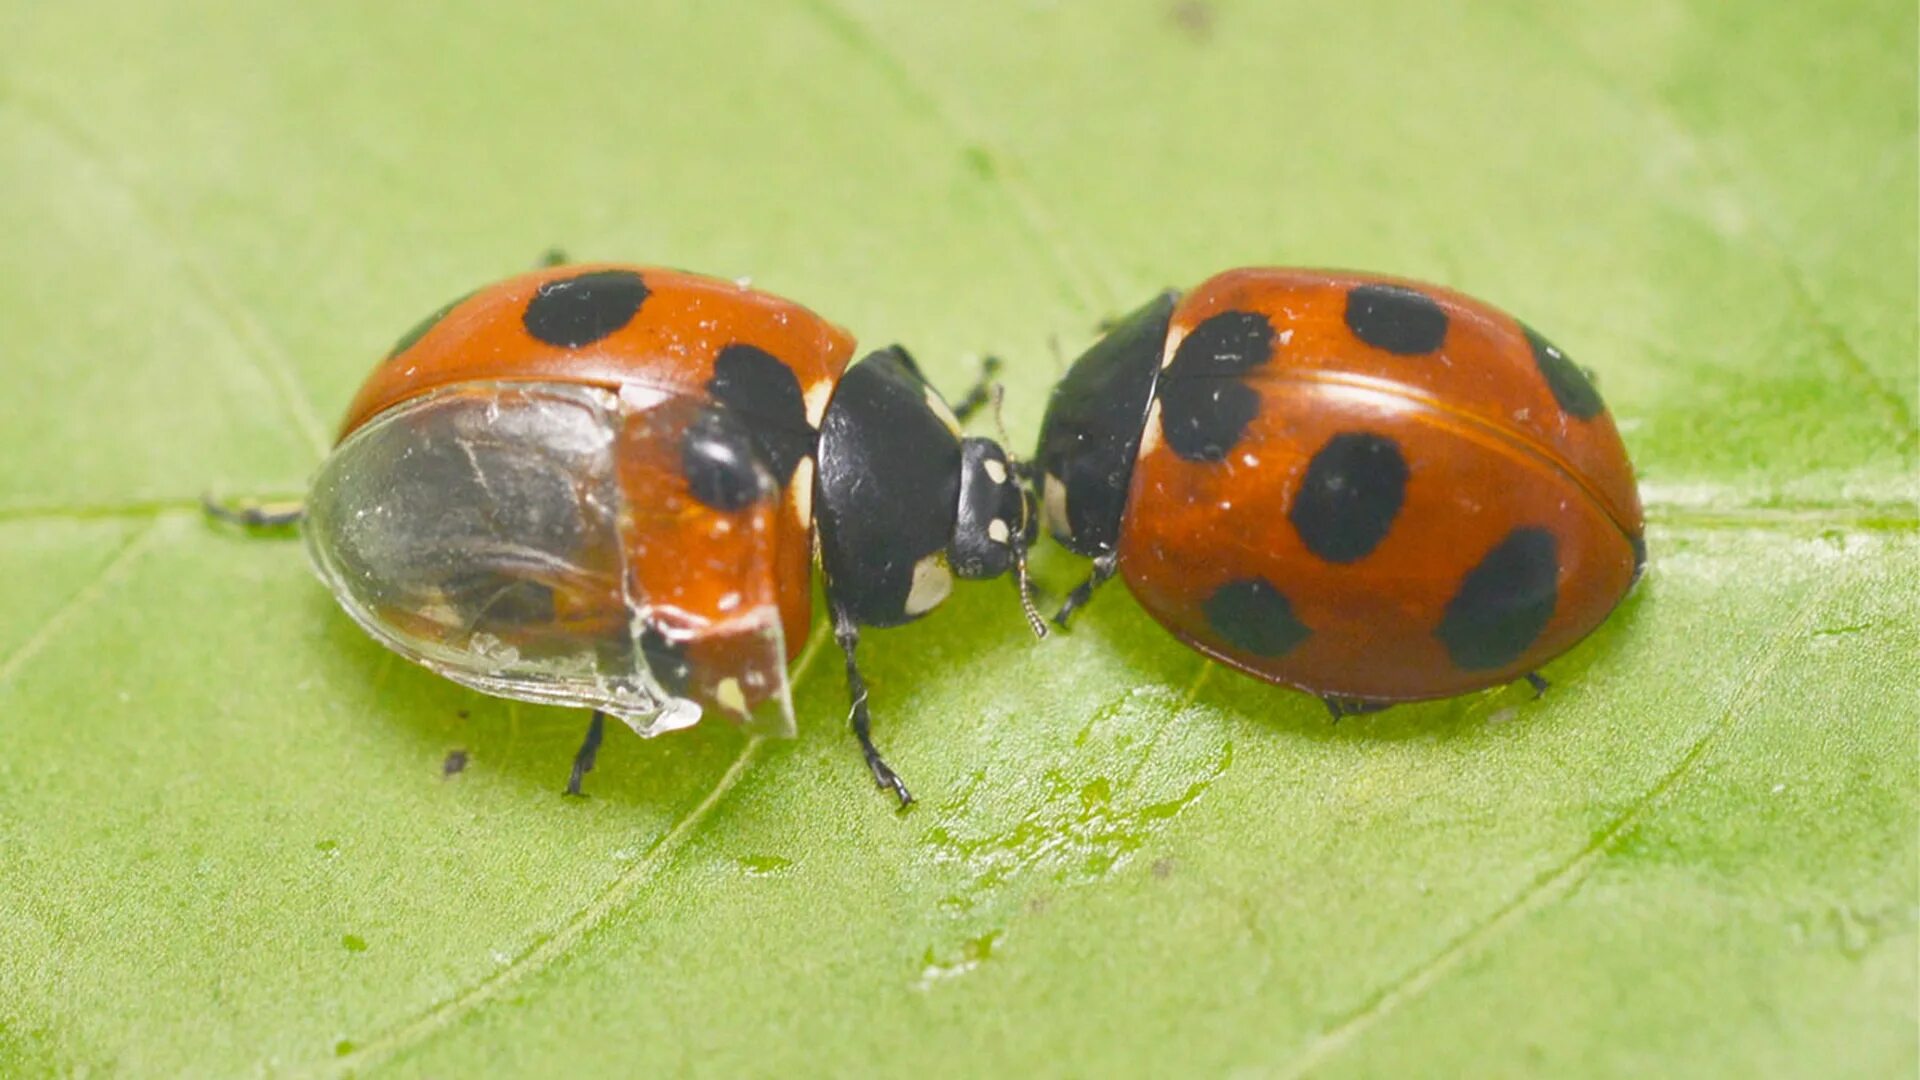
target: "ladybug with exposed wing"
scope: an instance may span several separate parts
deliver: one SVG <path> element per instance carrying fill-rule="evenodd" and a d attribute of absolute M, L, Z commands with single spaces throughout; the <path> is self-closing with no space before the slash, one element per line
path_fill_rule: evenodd
<path fill-rule="evenodd" d="M 602 264 L 547 267 L 470 293 L 430 316 L 401 340 L 361 387 L 304 506 L 304 534 L 315 566 L 347 612 L 380 643 L 452 680 L 493 695 L 594 709 L 568 788 L 578 794 L 611 714 L 646 736 L 687 726 L 714 712 L 756 730 L 790 735 L 794 725 L 787 673 L 812 624 L 811 563 L 817 550 L 835 636 L 846 657 L 852 727 L 876 782 L 907 804 L 912 796 L 872 743 L 867 690 L 854 659 L 862 628 L 899 626 L 928 614 L 947 597 L 954 578 L 983 579 L 1015 572 L 1031 626 L 1044 630 L 1027 599 L 1025 557 L 1038 517 L 1015 464 L 997 441 L 963 435 L 957 416 L 901 347 L 881 349 L 852 364 L 853 338 L 802 306 L 740 284 L 673 270 Z M 259 525 L 270 516 L 212 508 L 220 515 Z M 989 398 L 983 385 L 963 399 L 962 416 Z"/>

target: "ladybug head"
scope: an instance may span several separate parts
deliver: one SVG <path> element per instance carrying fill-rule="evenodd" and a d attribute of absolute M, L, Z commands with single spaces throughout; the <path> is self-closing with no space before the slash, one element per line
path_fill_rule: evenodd
<path fill-rule="evenodd" d="M 1033 608 L 1025 556 L 1038 531 L 1038 503 L 1024 479 L 1022 465 L 1010 459 L 1001 445 L 991 439 L 968 437 L 962 439 L 958 507 L 952 536 L 946 552 L 954 573 L 962 579 L 985 579 L 1015 572 L 1023 609 L 1038 636 L 1045 636 L 1045 626 Z"/>

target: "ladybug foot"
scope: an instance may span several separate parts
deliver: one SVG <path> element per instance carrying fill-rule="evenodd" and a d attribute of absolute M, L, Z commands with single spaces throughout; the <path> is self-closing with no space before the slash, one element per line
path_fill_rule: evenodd
<path fill-rule="evenodd" d="M 953 416 L 963 424 L 993 399 L 993 381 L 1004 364 L 999 357 L 989 355 L 982 357 L 980 373 L 977 380 L 952 407 Z"/>
<path fill-rule="evenodd" d="M 565 792 L 567 796 L 583 797 L 582 784 L 586 775 L 594 768 L 598 750 L 604 736 L 605 714 L 598 710 L 594 710 L 587 733 L 575 756 L 571 774 Z"/>
<path fill-rule="evenodd" d="M 1391 707 L 1391 702 L 1375 702 L 1352 698 L 1329 697 L 1321 698 L 1330 713 L 1332 721 L 1336 723 L 1346 717 L 1375 713 Z"/>
<path fill-rule="evenodd" d="M 1110 552 L 1094 558 L 1090 576 L 1072 590 L 1052 621 L 1063 630 L 1067 630 L 1073 614 L 1088 603 L 1097 589 L 1113 577 L 1117 570 L 1117 554 Z"/>
<path fill-rule="evenodd" d="M 1534 700 L 1539 699 L 1550 688 L 1551 684 L 1548 680 L 1536 672 L 1530 672 L 1525 675 L 1525 679 L 1534 690 Z"/>
<path fill-rule="evenodd" d="M 272 507 L 250 503 L 234 506 L 221 503 L 209 495 L 202 498 L 203 512 L 212 519 L 247 528 L 269 529 L 290 526 L 301 522 L 305 516 L 305 507 L 299 503 Z"/>
<path fill-rule="evenodd" d="M 914 798 L 902 780 L 870 744 L 864 748 L 867 763 L 878 787 L 892 792 L 898 799 L 902 810 L 914 802 Z"/>

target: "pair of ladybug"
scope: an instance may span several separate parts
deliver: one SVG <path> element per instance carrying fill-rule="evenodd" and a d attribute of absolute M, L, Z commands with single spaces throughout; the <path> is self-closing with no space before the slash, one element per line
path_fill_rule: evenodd
<path fill-rule="evenodd" d="M 409 332 L 360 389 L 304 508 L 312 561 L 348 613 L 381 643 L 451 679 L 490 694 L 594 709 L 568 790 L 577 793 L 611 714 L 645 735 L 687 726 L 711 711 L 769 733 L 793 732 L 786 672 L 812 625 L 810 567 L 817 555 L 852 698 L 851 724 L 876 782 L 908 803 L 908 790 L 875 748 L 856 650 L 863 628 L 899 626 L 932 612 L 959 579 L 1016 575 L 1030 623 L 1025 554 L 1040 525 L 1094 567 L 1055 617 L 1061 625 L 1116 573 L 1153 617 L 1193 648 L 1253 676 L 1320 695 L 1335 716 L 1461 693 L 1524 677 L 1597 627 L 1628 591 L 1644 563 L 1641 511 L 1624 448 L 1588 378 L 1544 337 L 1489 306 L 1449 291 L 1373 275 L 1248 268 L 1218 275 L 1184 296 L 1169 290 L 1111 327 L 1053 390 L 1034 460 L 1021 463 L 993 440 L 963 435 L 961 420 L 989 397 L 979 386 L 955 412 L 898 345 L 852 360 L 852 337 L 801 306 L 738 284 L 661 268 L 552 266 L 465 295 Z"/>

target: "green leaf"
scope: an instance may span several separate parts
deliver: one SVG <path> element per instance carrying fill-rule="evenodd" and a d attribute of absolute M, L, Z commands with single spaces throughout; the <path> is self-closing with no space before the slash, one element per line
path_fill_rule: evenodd
<path fill-rule="evenodd" d="M 0 357 L 0 1074 L 744 1074 L 1911 1075 L 1918 1063 L 1920 515 L 1916 513 L 1916 27 L 1911 4 L 1271 4 L 1240 0 L 910 5 L 867 0 L 559 5 L 13 4 L 0 11 Z M 1031 644 L 1002 584 L 964 589 L 934 619 L 868 639 L 879 740 L 924 801 L 901 816 L 871 786 L 849 737 L 833 645 L 817 632 L 796 676 L 802 737 L 777 744 L 710 727 L 646 743 L 614 732 L 583 801 L 559 796 L 582 716 L 477 697 L 391 657 L 353 628 L 306 571 L 299 548 L 204 523 L 198 494 L 296 495 L 364 371 L 422 313 L 561 244 L 581 258 L 621 258 L 751 277 L 881 342 L 909 341 L 944 386 L 964 385 L 981 350 L 1008 356 L 1008 426 L 1029 443 L 1060 360 L 1153 290 L 1252 262 L 1362 266 L 1444 281 L 1522 313 L 1598 375 L 1640 468 L 1652 526 L 1650 575 L 1608 627 L 1548 670 L 1557 687 L 1539 702 L 1517 688 L 1328 724 L 1318 702 L 1202 664 L 1114 589 L 1072 634 Z M 1057 551 L 1039 569 L 1055 591 L 1081 571 Z"/>

